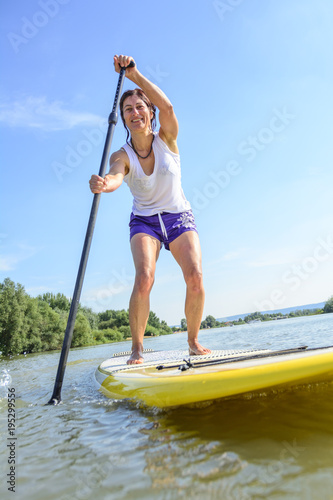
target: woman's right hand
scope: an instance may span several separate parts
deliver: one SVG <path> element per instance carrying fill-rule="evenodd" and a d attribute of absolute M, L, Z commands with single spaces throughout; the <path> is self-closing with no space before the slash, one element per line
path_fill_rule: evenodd
<path fill-rule="evenodd" d="M 128 164 L 127 166 L 128 157 L 125 151 L 120 150 L 115 152 L 111 155 L 110 162 L 110 170 L 104 178 L 98 175 L 92 175 L 89 182 L 90 190 L 95 194 L 106 193 L 110 193 L 116 190 L 121 185 L 125 175 L 128 173 L 129 169 Z"/>
<path fill-rule="evenodd" d="M 92 175 L 90 181 L 89 180 L 90 189 L 92 193 L 97 194 L 101 193 L 105 191 L 107 187 L 107 180 L 103 178 L 98 175 Z"/>

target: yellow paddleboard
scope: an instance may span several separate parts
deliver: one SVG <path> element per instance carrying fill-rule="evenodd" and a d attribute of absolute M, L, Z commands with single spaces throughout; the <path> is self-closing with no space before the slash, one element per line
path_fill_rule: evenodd
<path fill-rule="evenodd" d="M 123 353 L 103 362 L 96 370 L 95 377 L 99 388 L 106 396 L 116 399 L 129 398 L 139 400 L 150 406 L 156 406 L 161 408 L 211 400 L 284 385 L 295 385 L 326 380 L 333 380 L 333 346 L 328 347 L 310 348 L 303 347 L 276 351 L 267 350 L 239 351 L 215 351 L 205 356 L 189 356 L 187 351 L 156 351 L 144 353 L 144 363 L 140 365 L 126 365 L 130 353 Z"/>

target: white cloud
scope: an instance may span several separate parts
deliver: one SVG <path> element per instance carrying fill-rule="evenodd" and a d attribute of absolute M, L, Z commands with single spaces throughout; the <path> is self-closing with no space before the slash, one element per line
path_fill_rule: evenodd
<path fill-rule="evenodd" d="M 16 262 L 17 262 L 15 258 L 11 256 L 0 256 L 0 271 L 3 272 L 10 271 L 14 269 L 15 267 Z"/>
<path fill-rule="evenodd" d="M 224 262 L 228 262 L 240 259 L 244 254 L 245 250 L 246 249 L 238 249 L 240 250 L 231 251 L 224 254 L 220 257 L 209 262 L 205 262 L 205 267 L 215 267 L 215 266 Z"/>
<path fill-rule="evenodd" d="M 40 129 L 46 131 L 52 131 L 67 130 L 80 125 L 93 126 L 99 126 L 104 119 L 97 115 L 91 113 L 74 111 L 66 109 L 66 105 L 61 101 L 53 101 L 49 102 L 45 96 L 40 97 L 28 96 L 9 103 L 0 103 L 0 122 L 13 127 L 20 127 Z"/>
<path fill-rule="evenodd" d="M 272 267 L 284 265 L 291 264 L 297 260 L 297 256 L 299 251 L 296 247 L 294 248 L 282 248 L 271 251 L 258 255 L 256 259 L 248 262 L 248 266 L 253 268 Z"/>
<path fill-rule="evenodd" d="M 132 283 L 128 283 L 111 279 L 109 283 L 105 285 L 99 286 L 83 291 L 82 296 L 82 302 L 87 304 L 98 306 L 109 304 L 113 297 L 129 291 L 132 287 Z"/>
<path fill-rule="evenodd" d="M 0 255 L 0 271 L 5 272 L 15 270 L 17 266 L 20 262 L 24 261 L 34 256 L 40 249 L 24 244 L 18 244 L 14 252 L 9 255 Z"/>
<path fill-rule="evenodd" d="M 264 260 L 266 259 L 250 262 L 248 264 L 249 267 L 257 268 L 268 267 L 272 267 L 282 265 L 291 264 L 292 262 L 291 260 L 282 258 L 275 258 L 277 259 L 271 258 L 267 258 L 267 260 Z"/>

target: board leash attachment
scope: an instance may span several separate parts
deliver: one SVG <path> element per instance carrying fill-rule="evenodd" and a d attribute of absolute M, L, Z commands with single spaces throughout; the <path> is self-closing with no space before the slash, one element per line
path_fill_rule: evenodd
<path fill-rule="evenodd" d="M 194 366 L 192 362 L 191 364 L 190 357 L 188 360 L 184 359 L 183 360 L 185 363 L 185 365 L 181 365 L 177 368 L 180 369 L 178 370 L 185 371 L 193 367 Z"/>

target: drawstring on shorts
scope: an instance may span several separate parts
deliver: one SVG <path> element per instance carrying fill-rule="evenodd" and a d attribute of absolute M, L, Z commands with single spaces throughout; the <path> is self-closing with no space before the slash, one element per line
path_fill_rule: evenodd
<path fill-rule="evenodd" d="M 162 232 L 162 233 L 166 240 L 168 240 L 168 235 L 162 218 L 160 213 L 158 213 L 158 216 Z"/>

